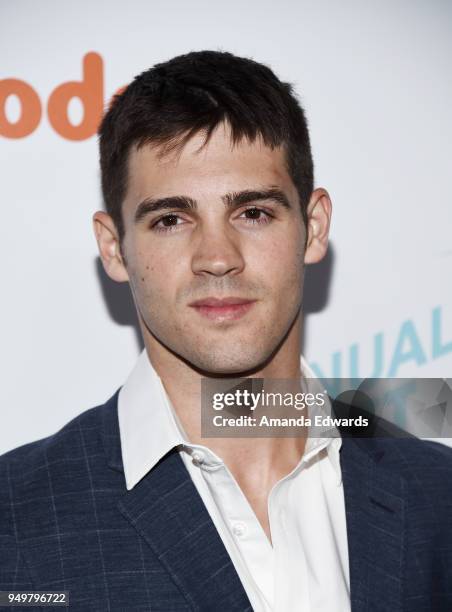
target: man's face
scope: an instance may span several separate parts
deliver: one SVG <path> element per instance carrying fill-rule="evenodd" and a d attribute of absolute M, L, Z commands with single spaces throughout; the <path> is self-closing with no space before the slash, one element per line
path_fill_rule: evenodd
<path fill-rule="evenodd" d="M 297 191 L 286 170 L 284 154 L 281 149 L 270 150 L 259 139 L 252 144 L 245 140 L 232 147 L 228 128 L 223 124 L 216 129 L 207 145 L 198 151 L 204 140 L 202 135 L 193 137 L 178 156 L 174 154 L 159 158 L 159 149 L 147 146 L 131 152 L 129 162 L 129 185 L 123 208 L 125 235 L 122 250 L 127 262 L 127 272 L 137 308 L 144 324 L 148 342 L 162 345 L 197 368 L 210 373 L 238 373 L 257 368 L 269 358 L 284 338 L 299 314 L 301 299 L 305 234 Z"/>

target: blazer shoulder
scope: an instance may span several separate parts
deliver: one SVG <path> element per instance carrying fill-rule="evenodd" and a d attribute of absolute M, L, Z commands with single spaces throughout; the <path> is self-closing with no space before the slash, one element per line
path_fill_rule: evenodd
<path fill-rule="evenodd" d="M 413 437 L 407 438 L 387 438 L 380 441 L 383 449 L 388 455 L 389 459 L 398 463 L 402 468 L 412 466 L 443 467 L 447 469 L 452 469 L 452 448 L 440 442 L 430 440 L 426 440 Z"/>
<path fill-rule="evenodd" d="M 52 435 L 24 444 L 9 451 L 0 456 L 0 535 L 14 535 L 14 507 L 29 496 L 31 491 L 38 492 L 41 486 L 46 487 L 51 473 L 52 479 L 57 478 L 69 472 L 73 472 L 77 464 L 83 461 L 85 457 L 104 454 L 102 435 L 103 418 L 112 407 L 111 403 L 116 397 L 119 390 L 106 403 L 89 408 L 72 419 Z"/>
<path fill-rule="evenodd" d="M 382 456 L 381 463 L 382 467 L 394 474 L 398 474 L 415 489 L 419 487 L 425 490 L 429 490 L 436 495 L 440 493 L 452 501 L 452 448 L 440 442 L 419 439 L 414 438 L 388 438 L 377 440 L 375 456 Z"/>

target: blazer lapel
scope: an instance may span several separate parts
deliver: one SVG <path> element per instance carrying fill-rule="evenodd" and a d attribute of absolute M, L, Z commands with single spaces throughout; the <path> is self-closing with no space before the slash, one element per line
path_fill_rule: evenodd
<path fill-rule="evenodd" d="M 394 470 L 387 470 L 384 466 L 384 452 L 374 439 L 368 438 L 355 439 L 344 436 L 340 455 L 345 501 L 349 554 L 351 608 L 353 612 L 369 612 L 387 610 L 393 612 L 402 611 L 402 581 L 401 570 L 403 559 L 404 513 L 403 480 Z"/>
<path fill-rule="evenodd" d="M 240 612 L 252 611 L 251 605 L 233 564 L 202 500 L 184 464 L 177 451 L 171 451 L 132 489 L 124 494 L 118 502 L 118 509 L 144 539 L 167 570 L 193 610 L 204 611 L 216 609 Z M 111 468 L 122 470 L 116 393 L 104 407 L 111 407 L 104 414 L 103 438 Z"/>
<path fill-rule="evenodd" d="M 199 611 L 217 609 L 240 612 L 253 610 L 230 558 L 212 521 L 178 453 L 170 452 L 131 490 L 125 493 L 118 503 L 119 510 L 144 539 L 170 574 L 192 608 Z M 395 470 L 386 470 L 384 452 L 373 438 L 356 439 L 343 437 L 340 458 L 344 490 L 349 555 L 351 612 L 402 611 L 401 570 L 403 561 L 404 512 L 403 481 Z M 118 390 L 102 408 L 102 437 L 110 468 L 123 473 L 117 412 Z"/>

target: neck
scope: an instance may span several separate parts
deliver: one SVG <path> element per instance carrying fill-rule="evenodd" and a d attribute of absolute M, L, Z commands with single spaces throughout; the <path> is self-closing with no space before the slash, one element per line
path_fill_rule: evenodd
<path fill-rule="evenodd" d="M 215 373 L 202 373 L 175 355 L 155 339 L 142 324 L 142 329 L 147 353 L 152 365 L 161 379 L 169 398 L 187 436 L 188 440 L 192 443 L 206 446 L 223 460 L 239 481 L 247 478 L 243 471 L 245 466 L 246 472 L 256 478 L 256 471 L 253 467 L 258 467 L 258 473 L 266 482 L 275 481 L 292 470 L 298 462 L 304 449 L 305 440 L 303 436 L 296 438 L 205 438 L 201 437 L 201 378 L 210 376 L 216 378 Z M 301 315 L 299 314 L 283 342 L 269 361 L 245 376 L 255 378 L 300 379 L 300 343 Z M 241 378 L 241 373 L 233 373 L 230 378 Z"/>

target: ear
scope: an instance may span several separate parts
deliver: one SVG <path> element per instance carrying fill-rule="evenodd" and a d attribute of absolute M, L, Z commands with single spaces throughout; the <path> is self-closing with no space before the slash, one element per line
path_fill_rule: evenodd
<path fill-rule="evenodd" d="M 313 191 L 308 205 L 307 214 L 308 225 L 307 230 L 308 233 L 304 261 L 305 265 L 320 262 L 327 252 L 329 231 L 332 211 L 332 204 L 328 192 L 322 188 L 318 188 Z"/>
<path fill-rule="evenodd" d="M 102 211 L 97 211 L 93 216 L 93 227 L 98 246 L 100 256 L 106 273 L 113 280 L 119 282 L 125 282 L 129 280 L 123 257 L 121 254 L 118 234 L 115 225 L 111 216 Z"/>

